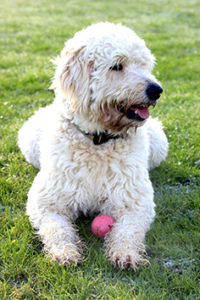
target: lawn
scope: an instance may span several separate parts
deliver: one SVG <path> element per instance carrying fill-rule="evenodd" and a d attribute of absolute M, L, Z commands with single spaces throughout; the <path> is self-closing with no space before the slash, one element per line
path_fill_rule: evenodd
<path fill-rule="evenodd" d="M 200 161 L 199 133 L 200 129 L 199 77 L 200 55 L 200 4 L 198 0 L 151 0 L 131 1 L 109 0 L 94 1 L 70 0 L 37 0 L 33 1 L 17 0 L 1 1 L 0 6 L 1 50 L 0 69 L 0 124 L 1 134 L 0 157 L 0 213 L 1 217 L 0 238 L 0 299 L 134 299 L 138 300 L 175 299 L 200 299 L 200 259 L 199 255 L 200 237 L 199 233 L 200 223 L 199 201 L 200 189 L 199 175 Z M 92 236 L 90 226 L 92 219 L 83 218 L 77 222 L 81 237 L 85 240 L 88 246 L 83 264 L 77 267 L 63 267 L 49 261 L 42 251 L 42 246 L 35 234 L 25 213 L 27 194 L 37 171 L 25 161 L 17 146 L 17 134 L 24 121 L 40 107 L 52 102 L 53 94 L 48 90 L 54 70 L 50 60 L 58 54 L 63 47 L 64 42 L 78 30 L 92 23 L 104 20 L 122 23 L 135 30 L 138 35 L 145 39 L 148 46 L 157 58 L 157 63 L 154 73 L 163 84 L 164 91 L 159 104 L 152 112 L 152 116 L 159 116 L 163 123 L 170 143 L 168 159 L 150 174 L 155 191 L 156 212 L 157 216 L 146 238 L 147 254 L 150 264 L 135 271 L 122 271 L 111 266 L 104 256 L 103 242 Z"/>

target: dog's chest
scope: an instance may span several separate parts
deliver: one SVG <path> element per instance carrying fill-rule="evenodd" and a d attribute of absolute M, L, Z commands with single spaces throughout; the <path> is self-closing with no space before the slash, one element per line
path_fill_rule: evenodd
<path fill-rule="evenodd" d="M 74 175 L 73 180 L 74 182 L 78 183 L 78 190 L 84 190 L 84 196 L 86 193 L 88 197 L 107 197 L 110 190 L 118 183 L 125 181 L 127 176 L 128 177 L 133 175 L 135 167 L 137 164 L 138 157 L 131 145 L 124 142 L 115 141 L 101 146 L 97 146 L 84 144 L 73 145 L 73 151 L 71 154 L 71 162 L 69 162 L 68 166 L 71 170 Z M 140 153 L 141 157 L 143 155 Z"/>
<path fill-rule="evenodd" d="M 117 197 L 118 192 L 127 189 L 133 190 L 132 183 L 134 177 L 137 177 L 137 173 L 141 164 L 145 161 L 145 145 L 141 143 L 142 139 L 141 137 L 126 141 L 127 140 L 120 139 L 97 146 L 93 145 L 92 141 L 88 140 L 84 141 L 83 139 L 73 138 L 69 136 L 63 139 L 59 146 L 59 151 L 56 152 L 56 160 L 54 161 L 58 174 L 62 182 L 63 199 L 65 199 L 65 203 L 69 206 L 77 207 L 77 211 L 81 210 L 85 212 L 98 210 L 107 199 L 113 199 Z"/>
<path fill-rule="evenodd" d="M 106 149 L 103 147 L 97 149 L 98 146 L 88 148 L 82 146 L 74 152 L 73 151 L 73 156 L 70 168 L 71 170 L 70 174 L 74 174 L 73 181 L 71 176 L 65 179 L 67 180 L 70 179 L 73 187 L 75 187 L 75 191 L 74 198 L 78 206 L 78 210 L 80 210 L 87 214 L 88 211 L 92 212 L 94 211 L 98 211 L 110 197 L 110 195 L 114 189 L 122 183 L 122 181 L 126 181 L 124 171 L 128 166 L 124 167 L 125 161 L 127 161 L 127 158 L 123 158 L 123 155 L 111 147 L 106 147 Z M 131 162 L 129 167 L 130 169 Z"/>
<path fill-rule="evenodd" d="M 88 189 L 92 191 L 93 189 L 97 194 L 97 191 L 106 185 L 110 179 L 111 172 L 111 166 L 113 165 L 117 166 L 119 162 L 120 158 L 118 154 L 112 151 L 108 151 L 97 149 L 86 148 L 82 149 L 76 151 L 73 156 L 73 163 L 76 167 L 78 171 L 77 173 L 76 180 L 79 180 L 84 186 L 88 186 Z M 97 148 L 98 146 L 94 147 Z"/>

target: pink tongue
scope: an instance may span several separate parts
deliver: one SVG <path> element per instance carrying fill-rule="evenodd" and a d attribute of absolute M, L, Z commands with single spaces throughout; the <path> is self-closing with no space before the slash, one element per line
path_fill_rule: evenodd
<path fill-rule="evenodd" d="M 147 119 L 149 116 L 149 111 L 147 107 L 140 107 L 142 108 L 137 108 L 136 110 L 139 116 L 143 119 Z"/>
<path fill-rule="evenodd" d="M 147 107 L 140 107 L 136 108 L 132 107 L 131 109 L 136 111 L 141 118 L 143 119 L 147 119 L 149 116 L 149 111 Z"/>

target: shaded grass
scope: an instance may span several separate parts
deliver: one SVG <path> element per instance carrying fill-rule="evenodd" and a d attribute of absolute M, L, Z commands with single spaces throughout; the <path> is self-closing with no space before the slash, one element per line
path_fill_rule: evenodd
<path fill-rule="evenodd" d="M 199 1 L 146 0 L 138 1 L 68 1 L 38 0 L 30 2 L 11 0 L 7 3 L 0 1 L 0 20 L 2 44 L 0 66 L 1 70 L 0 77 L 0 125 L 2 142 L 0 146 L 0 208 L 1 218 L 0 239 L 0 298 L 5 299 L 152 299 L 200 299 L 199 280 L 199 237 L 199 196 L 200 192 L 199 185 L 200 152 L 199 147 L 200 110 L 199 97 Z M 105 20 L 120 22 L 132 28 L 143 37 L 157 58 L 158 63 L 154 73 L 161 81 L 165 91 L 160 103 L 152 113 L 154 117 L 158 116 L 163 122 L 170 144 L 168 159 L 158 168 L 151 172 L 151 177 L 155 190 L 155 198 L 157 215 L 146 240 L 148 258 L 151 264 L 136 271 L 123 271 L 115 269 L 108 263 L 104 255 L 103 242 L 93 237 L 90 231 L 91 218 L 82 218 L 76 223 L 81 235 L 88 245 L 83 265 L 76 267 L 61 267 L 49 261 L 42 252 L 42 246 L 25 216 L 25 205 L 28 191 L 37 172 L 34 168 L 26 163 L 17 146 L 17 132 L 27 118 L 40 107 L 52 102 L 54 96 L 48 90 L 54 70 L 49 61 L 60 52 L 66 39 L 70 38 L 76 31 L 92 23 Z"/>

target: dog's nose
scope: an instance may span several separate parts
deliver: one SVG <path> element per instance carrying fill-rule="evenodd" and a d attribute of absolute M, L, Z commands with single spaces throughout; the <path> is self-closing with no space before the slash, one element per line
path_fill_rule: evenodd
<path fill-rule="evenodd" d="M 151 101 L 157 101 L 155 100 L 159 99 L 160 95 L 163 91 L 163 90 L 160 85 L 153 83 L 154 84 L 149 84 L 146 90 L 146 93 L 148 97 Z"/>

